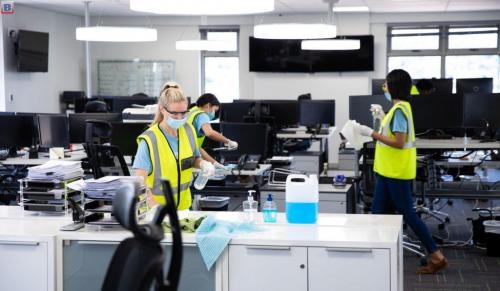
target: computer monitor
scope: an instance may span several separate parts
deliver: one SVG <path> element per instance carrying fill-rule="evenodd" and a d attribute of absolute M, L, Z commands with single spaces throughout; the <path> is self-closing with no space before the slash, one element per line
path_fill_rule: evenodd
<path fill-rule="evenodd" d="M 68 117 L 65 115 L 38 115 L 38 125 L 40 144 L 41 148 L 61 147 L 68 148 L 69 146 L 69 134 Z"/>
<path fill-rule="evenodd" d="M 385 79 L 372 79 L 372 95 L 383 95 L 384 93 L 382 89 L 383 84 L 385 83 Z"/>
<path fill-rule="evenodd" d="M 220 152 L 225 157 L 237 158 L 243 154 L 260 154 L 264 159 L 267 155 L 268 124 L 246 123 L 232 123 L 224 122 L 220 124 L 221 133 L 228 138 L 237 142 L 238 142 L 238 149 L 234 151 L 230 151 Z"/>
<path fill-rule="evenodd" d="M 240 101 L 232 103 L 221 103 L 220 110 L 220 120 L 227 122 L 244 122 L 244 117 L 249 115 L 250 108 L 256 103 L 253 101 Z"/>
<path fill-rule="evenodd" d="M 443 130 L 450 129 L 458 129 L 462 128 L 463 120 L 463 100 L 461 95 L 455 94 L 434 94 L 430 95 L 413 95 L 410 101 L 412 109 L 415 131 L 417 133 L 422 133 L 430 129 L 439 129 Z"/>
<path fill-rule="evenodd" d="M 85 143 L 86 127 L 86 120 L 97 120 L 106 121 L 110 123 L 122 121 L 122 113 L 77 113 L 73 114 L 69 114 L 69 137 L 70 143 Z"/>
<path fill-rule="evenodd" d="M 295 100 L 262 100 L 262 104 L 269 104 L 269 115 L 274 117 L 276 126 L 280 128 L 297 125 L 299 124 L 299 101 Z"/>
<path fill-rule="evenodd" d="M 105 97 L 104 100 L 107 104 L 109 102 L 111 106 L 111 112 L 120 113 L 122 113 L 124 109 L 134 107 L 134 105 L 140 105 L 142 106 L 155 104 L 157 103 L 157 99 L 156 98 L 146 97 L 131 97 L 127 96 L 125 97 L 119 96 L 115 97 Z"/>
<path fill-rule="evenodd" d="M 500 128 L 500 116 L 499 112 L 500 104 L 500 93 L 496 93 L 494 94 L 464 94 L 463 96 L 464 110 L 463 108 L 464 124 L 464 128 L 482 128 L 486 127 L 486 121 L 493 127 Z"/>
<path fill-rule="evenodd" d="M 452 78 L 444 79 L 446 78 L 438 79 L 437 79 L 434 78 L 429 80 L 433 83 L 435 89 L 434 94 L 451 94 L 453 90 L 453 80 Z"/>
<path fill-rule="evenodd" d="M 147 129 L 150 123 L 112 123 L 111 138 L 111 144 L 118 147 L 121 153 L 125 156 L 135 156 L 138 146 L 137 141 L 137 137 Z"/>
<path fill-rule="evenodd" d="M 456 94 L 474 93 L 478 94 L 479 93 L 492 93 L 493 89 L 493 78 L 471 78 L 467 79 L 456 79 Z"/>
<path fill-rule="evenodd" d="M 4 115 L 0 114 L 0 148 L 12 148 L 29 147 L 34 145 L 35 141 L 36 133 L 34 125 L 34 121 L 32 116 L 28 116 Z"/>
<path fill-rule="evenodd" d="M 315 126 L 323 124 L 328 124 L 331 126 L 335 126 L 335 100 L 305 100 L 300 102 L 300 124 L 306 126 Z"/>
<path fill-rule="evenodd" d="M 371 113 L 370 108 L 372 104 L 378 104 L 382 106 L 383 110 L 387 113 L 392 107 L 392 103 L 386 99 L 384 95 L 362 95 L 358 96 L 349 96 L 349 120 L 355 120 L 359 123 L 371 127 L 373 126 L 373 118 Z"/>

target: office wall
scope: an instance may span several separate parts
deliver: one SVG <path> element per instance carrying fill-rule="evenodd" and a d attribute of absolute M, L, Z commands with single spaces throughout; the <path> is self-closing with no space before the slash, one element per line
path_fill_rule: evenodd
<path fill-rule="evenodd" d="M 3 26 L 2 35 L 4 39 L 3 44 L 3 57 L 5 64 L 5 84 L 4 93 L 6 98 L 5 105 L 7 111 L 33 112 L 44 112 L 51 113 L 60 112 L 59 96 L 62 91 L 69 90 L 82 90 L 84 86 L 83 81 L 83 44 L 75 39 L 75 28 L 82 25 L 82 17 L 53 12 L 45 10 L 16 5 L 15 15 L 3 15 L 2 20 Z M 21 73 L 16 71 L 16 58 L 14 52 L 14 44 L 8 36 L 8 30 L 15 30 L 22 29 L 49 32 L 49 56 L 48 73 Z"/>

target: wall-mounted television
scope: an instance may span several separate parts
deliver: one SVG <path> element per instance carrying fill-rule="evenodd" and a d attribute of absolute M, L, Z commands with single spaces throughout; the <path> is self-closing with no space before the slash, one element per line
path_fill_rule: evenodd
<path fill-rule="evenodd" d="M 15 47 L 17 59 L 17 72 L 48 72 L 48 59 L 49 39 L 49 35 L 48 33 L 23 30 L 19 30 Z"/>
<path fill-rule="evenodd" d="M 363 35 L 359 36 L 339 36 L 335 39 L 360 39 L 360 49 L 356 50 L 335 50 L 327 51 L 301 50 L 301 40 L 290 40 L 258 39 L 250 36 L 250 71 L 257 72 L 333 72 L 356 71 L 374 71 L 374 39 L 373 35 Z"/>

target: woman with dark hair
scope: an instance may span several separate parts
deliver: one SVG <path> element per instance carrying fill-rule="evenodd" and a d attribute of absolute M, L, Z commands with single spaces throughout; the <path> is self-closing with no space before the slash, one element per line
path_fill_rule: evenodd
<path fill-rule="evenodd" d="M 214 164 L 214 166 L 221 168 L 222 166 L 203 149 L 201 147 L 205 138 L 206 137 L 222 143 L 231 149 L 237 149 L 238 143 L 227 138 L 212 128 L 209 122 L 215 118 L 215 114 L 219 109 L 220 103 L 215 95 L 210 93 L 205 93 L 198 98 L 195 106 L 191 107 L 188 122 L 192 124 L 196 131 L 197 137 L 197 144 L 199 147 L 202 158 Z"/>
<path fill-rule="evenodd" d="M 412 229 L 421 241 L 430 255 L 426 266 L 417 269 L 418 274 L 432 274 L 446 267 L 448 262 L 436 245 L 427 227 L 416 213 L 413 206 L 412 189 L 412 183 L 416 175 L 416 157 L 415 136 L 412 112 L 409 99 L 412 83 L 410 75 L 405 70 L 395 69 L 388 74 L 383 88 L 385 97 L 394 105 L 385 116 L 381 111 L 382 119 L 379 133 L 366 126 L 359 124 L 358 129 L 362 135 L 373 137 L 376 141 L 374 167 L 377 177 L 372 210 L 372 214 L 387 214 L 393 209 L 403 216 L 405 221 Z"/>

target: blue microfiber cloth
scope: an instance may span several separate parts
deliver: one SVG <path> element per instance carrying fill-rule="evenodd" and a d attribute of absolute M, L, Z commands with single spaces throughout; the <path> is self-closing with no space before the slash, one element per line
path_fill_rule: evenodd
<path fill-rule="evenodd" d="M 201 254 L 207 268 L 209 270 L 213 265 L 229 243 L 233 236 L 239 234 L 262 230 L 252 222 L 233 222 L 215 219 L 213 216 L 207 216 L 196 231 L 196 241 Z"/>

